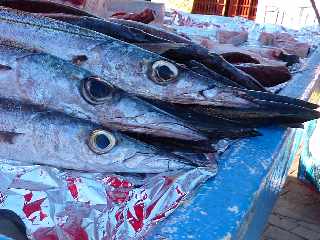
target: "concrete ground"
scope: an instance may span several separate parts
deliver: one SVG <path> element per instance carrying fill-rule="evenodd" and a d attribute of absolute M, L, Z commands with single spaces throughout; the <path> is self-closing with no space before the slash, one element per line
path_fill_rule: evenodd
<path fill-rule="evenodd" d="M 316 193 L 309 188 L 304 184 L 297 180 L 298 159 L 291 166 L 288 178 L 270 217 L 269 222 L 265 230 L 262 240 L 320 240 L 320 193 Z"/>

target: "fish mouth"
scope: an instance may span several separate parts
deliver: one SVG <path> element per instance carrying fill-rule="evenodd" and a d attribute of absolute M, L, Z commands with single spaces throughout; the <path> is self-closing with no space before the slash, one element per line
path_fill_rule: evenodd
<path fill-rule="evenodd" d="M 195 128 L 173 114 L 170 114 L 146 102 L 139 99 L 134 99 L 123 95 L 117 102 L 115 113 L 113 116 L 106 116 L 105 114 L 107 105 L 100 105 L 100 106 L 97 112 L 97 119 L 102 123 L 106 122 L 113 127 L 120 131 L 128 133 L 138 134 L 149 137 L 154 137 L 187 141 L 194 142 L 202 141 L 203 142 L 208 140 L 207 136 Z"/>
<path fill-rule="evenodd" d="M 209 168 L 216 167 L 217 163 L 217 153 L 193 153 L 177 152 L 173 152 L 173 154 L 174 154 L 185 159 L 186 159 L 191 162 L 192 165 L 198 167 L 204 167 Z"/>
<path fill-rule="evenodd" d="M 161 137 L 191 141 L 206 141 L 207 139 L 202 133 L 183 122 L 183 120 L 177 118 L 136 98 L 133 98 L 122 91 L 110 85 L 103 79 L 96 76 L 92 76 L 82 79 L 80 87 L 80 93 L 84 100 L 91 105 L 95 106 L 95 113 L 99 122 L 110 124 L 118 130 L 123 131 L 144 134 L 142 135 Z M 105 113 L 108 112 L 108 103 L 110 102 L 114 103 L 114 108 L 115 116 L 106 116 Z"/>
<path fill-rule="evenodd" d="M 310 103 L 302 100 L 291 98 L 286 96 L 276 95 L 271 93 L 261 92 L 249 90 L 242 90 L 234 89 L 234 94 L 239 97 L 249 102 L 248 108 L 242 109 L 235 109 L 238 111 L 233 111 L 235 114 L 238 113 L 239 119 L 245 121 L 247 118 L 253 121 L 251 124 L 255 122 L 259 124 L 268 124 L 272 123 L 281 124 L 297 124 L 316 119 L 320 117 L 320 112 L 314 109 L 320 107 L 316 104 Z M 257 105 L 254 108 L 251 104 Z"/>
<path fill-rule="evenodd" d="M 161 122 L 163 123 L 158 123 L 153 125 L 148 128 L 143 128 L 143 131 L 148 134 L 158 136 L 163 136 L 167 138 L 171 138 L 178 139 L 186 141 L 202 142 L 207 140 L 207 138 L 198 131 L 194 129 L 188 128 L 185 126 L 181 124 L 177 123 L 169 123 Z"/>
<path fill-rule="evenodd" d="M 123 160 L 123 164 L 127 170 L 124 172 L 145 173 L 160 173 L 169 171 L 182 170 L 192 169 L 199 166 L 198 164 L 193 161 L 189 160 L 185 158 L 174 154 L 166 153 L 160 150 L 154 149 L 154 152 L 137 152 Z"/>
<path fill-rule="evenodd" d="M 177 122 L 159 122 L 144 124 L 126 124 L 122 122 L 120 125 L 118 121 L 115 121 L 113 124 L 114 127 L 121 131 L 127 133 L 125 134 L 130 134 L 136 138 L 139 136 L 138 138 L 154 138 L 159 139 L 161 138 L 174 141 L 181 142 L 199 143 L 200 142 L 204 143 L 208 141 L 207 137 L 199 131 L 190 127 L 190 128 L 181 123 Z"/>
<path fill-rule="evenodd" d="M 227 87 L 223 88 L 210 88 L 196 92 L 182 94 L 174 98 L 161 101 L 153 99 L 146 100 L 159 107 L 169 112 L 177 114 L 183 119 L 204 121 L 212 121 L 213 125 L 217 123 L 221 124 L 225 124 L 230 127 L 255 127 L 278 124 L 297 124 L 316 119 L 320 117 L 320 112 L 315 110 L 318 105 L 301 100 L 275 94 L 250 90 L 246 90 L 232 87 Z"/>
<path fill-rule="evenodd" d="M 130 132 L 125 132 L 127 135 L 138 140 L 147 144 L 152 145 L 157 148 L 165 150 L 170 152 L 191 153 L 214 153 L 217 151 L 214 145 L 209 139 L 193 141 L 181 139 L 176 139 L 169 137 L 148 136 Z"/>

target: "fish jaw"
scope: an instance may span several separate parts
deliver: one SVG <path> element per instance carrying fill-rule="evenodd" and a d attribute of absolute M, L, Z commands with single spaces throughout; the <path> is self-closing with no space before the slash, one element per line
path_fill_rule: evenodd
<path fill-rule="evenodd" d="M 191 127 L 179 119 L 155 107 L 148 103 L 136 98 L 122 95 L 116 104 L 114 116 L 110 116 L 108 121 L 114 124 L 119 130 L 145 134 L 145 135 L 184 140 L 185 141 L 204 141 L 209 140 L 197 130 Z M 106 106 L 97 106 L 98 111 L 96 116 L 103 122 L 105 115 L 105 110 Z M 142 102 L 145 104 L 138 104 Z"/>
<path fill-rule="evenodd" d="M 137 146 L 133 146 L 125 151 L 128 153 L 125 156 L 121 161 L 121 168 L 117 167 L 117 171 L 120 172 L 145 173 L 158 173 L 170 171 L 191 169 L 196 166 L 190 161 L 181 157 L 171 154 L 165 153 L 149 146 L 145 148 L 141 148 L 137 149 Z"/>
<path fill-rule="evenodd" d="M 320 117 L 320 112 L 313 109 L 313 105 L 303 101 L 279 95 L 272 99 L 273 94 L 269 93 L 246 90 L 236 88 L 226 87 L 224 89 L 218 88 L 209 89 L 200 93 L 195 93 L 191 95 L 189 101 L 180 101 L 178 105 L 195 114 L 211 117 L 214 119 L 220 118 L 222 120 L 229 121 L 236 126 L 245 126 L 252 127 L 279 124 L 294 124 L 306 122 Z M 191 100 L 192 97 L 198 100 Z"/>

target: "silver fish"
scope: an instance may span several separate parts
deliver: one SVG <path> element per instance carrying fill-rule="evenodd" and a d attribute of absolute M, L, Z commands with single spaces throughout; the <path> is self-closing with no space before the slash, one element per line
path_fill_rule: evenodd
<path fill-rule="evenodd" d="M 132 139 L 118 132 L 112 131 L 110 129 L 102 128 L 89 122 L 76 119 L 60 113 L 42 111 L 42 110 L 31 105 L 23 105 L 12 100 L 0 99 L 0 159 L 12 160 L 34 164 L 41 164 L 48 165 L 60 168 L 97 172 L 123 172 L 146 173 L 155 173 L 173 170 L 184 169 L 189 169 L 195 166 L 185 164 L 184 159 L 172 154 L 168 154 L 155 148 Z"/>
<path fill-rule="evenodd" d="M 76 8 L 63 4 L 51 1 L 35 0 L 0 0 L 0 5 L 28 12 L 34 12 L 43 13 L 41 12 L 50 13 L 64 13 L 81 16 L 86 16 L 95 17 L 95 16 L 83 10 Z"/>
<path fill-rule="evenodd" d="M 80 65 L 84 68 L 105 79 L 119 88 L 143 98 L 162 101 L 162 105 L 169 103 L 174 104 L 184 111 L 191 114 L 208 116 L 214 120 L 231 120 L 239 124 L 258 125 L 281 123 L 290 124 L 299 123 L 320 117 L 320 113 L 308 107 L 304 102 L 272 94 L 227 87 L 195 73 L 172 62 L 158 55 L 99 33 L 61 22 L 46 18 L 5 8 L 0 8 L 0 20 L 1 38 L 16 41 L 26 46 L 47 52 Z"/>
<path fill-rule="evenodd" d="M 194 141 L 205 141 L 206 137 L 202 136 L 199 132 L 189 127 L 178 119 L 163 112 L 149 104 L 122 91 L 113 87 L 102 79 L 96 77 L 89 72 L 79 67 L 68 62 L 48 54 L 33 52 L 18 48 L 0 45 L 0 96 L 34 104 L 66 113 L 74 117 L 80 118 L 91 121 L 98 124 L 124 131 L 176 139 L 180 139 Z"/>

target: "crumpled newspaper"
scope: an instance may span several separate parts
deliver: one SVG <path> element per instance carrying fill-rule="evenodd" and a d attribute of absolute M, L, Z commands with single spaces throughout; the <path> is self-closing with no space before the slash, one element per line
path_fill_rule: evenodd
<path fill-rule="evenodd" d="M 158 174 L 141 175 L 125 174 L 121 175 L 111 174 L 97 174 L 66 170 L 62 170 L 51 167 L 38 165 L 22 165 L 18 162 L 2 160 L 0 167 L 0 205 L 2 209 L 10 209 L 20 216 L 27 228 L 27 234 L 30 239 L 43 240 L 53 240 L 64 239 L 73 240 L 102 239 L 106 240 L 117 239 L 141 239 L 151 230 L 154 225 L 163 220 L 196 190 L 199 185 L 216 174 L 216 167 L 211 167 L 210 169 L 198 168 L 185 172 L 181 171 Z"/>

